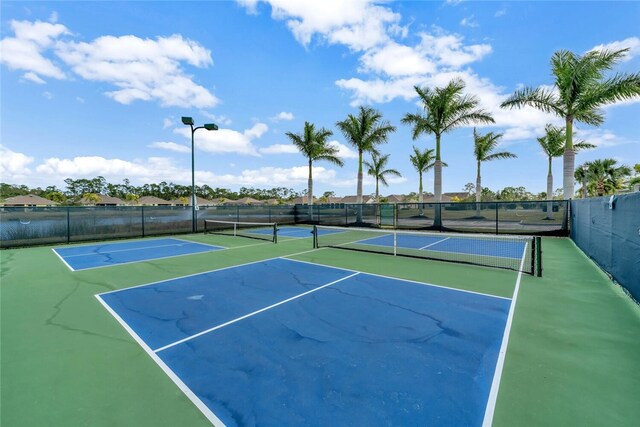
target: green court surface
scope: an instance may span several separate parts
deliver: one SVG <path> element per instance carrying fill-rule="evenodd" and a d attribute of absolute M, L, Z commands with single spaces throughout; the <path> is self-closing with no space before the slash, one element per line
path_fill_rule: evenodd
<path fill-rule="evenodd" d="M 95 294 L 280 256 L 305 261 L 511 298 L 516 287 L 518 272 L 490 268 L 322 248 L 313 250 L 310 239 L 282 239 L 276 244 L 237 237 L 201 235 L 178 236 L 182 239 L 223 246 L 230 249 L 75 272 L 70 271 L 48 246 L 0 251 L 1 263 L 0 303 L 1 339 L 0 344 L 1 426 L 207 426 L 209 421 L 96 299 Z M 522 274 L 493 419 L 493 426 L 636 426 L 640 417 L 640 308 L 617 285 L 613 284 L 569 239 L 543 238 L 544 277 L 540 278 Z"/>

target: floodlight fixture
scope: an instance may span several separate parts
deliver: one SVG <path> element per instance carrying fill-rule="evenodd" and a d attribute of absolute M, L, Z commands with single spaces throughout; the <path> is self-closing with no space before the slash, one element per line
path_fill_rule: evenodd
<path fill-rule="evenodd" d="M 204 126 L 194 127 L 194 122 L 192 117 L 182 116 L 181 120 L 184 125 L 190 126 L 191 132 L 191 154 L 192 166 L 191 164 L 192 180 L 191 204 L 192 210 L 192 231 L 195 233 L 197 230 L 197 222 L 196 211 L 197 207 L 195 189 L 195 170 L 194 135 L 195 131 L 199 129 L 205 129 L 210 131 L 214 131 L 218 130 L 218 125 L 213 123 L 205 124 Z"/>

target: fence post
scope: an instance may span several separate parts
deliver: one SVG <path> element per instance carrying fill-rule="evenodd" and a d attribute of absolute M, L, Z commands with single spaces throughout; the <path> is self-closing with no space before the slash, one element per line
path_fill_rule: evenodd
<path fill-rule="evenodd" d="M 240 222 L 240 207 L 238 204 L 236 207 L 236 221 L 239 222 Z"/>
<path fill-rule="evenodd" d="M 348 206 L 345 202 L 344 206 L 345 208 L 345 226 L 349 225 L 348 224 Z"/>
<path fill-rule="evenodd" d="M 273 222 L 271 220 L 271 207 L 269 204 L 268 209 L 268 223 L 269 223 Z"/>
<path fill-rule="evenodd" d="M 70 242 L 70 208 L 68 205 L 66 209 L 67 213 L 67 244 L 71 243 Z"/>
<path fill-rule="evenodd" d="M 441 212 L 442 202 L 440 202 L 436 204 L 436 208 L 434 211 L 435 216 L 434 223 L 434 228 L 438 230 L 442 231 L 442 223 Z"/>
<path fill-rule="evenodd" d="M 141 206 L 141 219 L 142 233 L 142 237 L 145 237 L 145 223 L 144 210 L 144 206 L 145 205 Z"/>
<path fill-rule="evenodd" d="M 498 202 L 495 202 L 495 222 L 496 220 L 495 227 L 495 232 L 497 236 L 499 233 L 499 207 Z"/>

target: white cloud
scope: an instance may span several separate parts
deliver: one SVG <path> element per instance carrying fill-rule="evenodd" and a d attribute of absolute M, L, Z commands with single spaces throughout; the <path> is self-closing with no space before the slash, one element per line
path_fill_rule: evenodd
<path fill-rule="evenodd" d="M 44 97 L 48 100 L 50 100 L 54 98 L 54 96 L 51 92 L 47 91 L 46 91 L 42 93 L 43 97 Z"/>
<path fill-rule="evenodd" d="M 342 144 L 337 141 L 334 140 L 327 143 L 338 150 L 337 156 L 343 159 L 358 159 L 358 153 L 346 145 Z"/>
<path fill-rule="evenodd" d="M 363 72 L 382 72 L 390 76 L 401 76 L 432 73 L 436 71 L 436 66 L 434 62 L 427 58 L 424 53 L 410 47 L 393 42 L 391 42 L 381 47 L 367 51 L 360 59 L 362 65 L 360 71 Z"/>
<path fill-rule="evenodd" d="M 586 142 L 596 145 L 596 148 L 607 148 L 625 144 L 634 143 L 626 138 L 618 136 L 612 131 L 605 129 L 575 129 L 574 140 L 583 140 Z M 634 142 L 638 145 L 638 140 Z"/>
<path fill-rule="evenodd" d="M 501 17 L 507 14 L 507 10 L 506 7 L 503 7 L 495 12 L 494 17 L 499 18 L 497 17 Z"/>
<path fill-rule="evenodd" d="M 363 80 L 358 78 L 342 79 L 335 82 L 338 87 L 352 92 L 352 100 L 351 105 L 356 106 L 368 103 L 382 103 L 389 102 L 396 98 L 402 98 L 408 101 L 416 97 L 414 85 L 420 85 L 425 81 L 425 77 L 415 76 L 410 76 L 396 79 L 385 79 Z"/>
<path fill-rule="evenodd" d="M 292 112 L 284 112 L 284 111 L 279 113 L 275 116 L 270 119 L 273 121 L 290 121 L 294 119 L 295 118 Z"/>
<path fill-rule="evenodd" d="M 470 63 L 480 60 L 485 56 L 492 52 L 492 48 L 489 44 L 463 45 L 463 37 L 458 35 L 452 34 L 434 35 L 427 33 L 420 33 L 421 42 L 417 49 L 425 52 L 437 60 L 438 65 L 459 68 Z"/>
<path fill-rule="evenodd" d="M 471 16 L 463 18 L 460 23 L 461 26 L 464 26 L 474 28 L 479 26 L 479 25 L 474 16 L 475 15 L 471 15 Z"/>
<path fill-rule="evenodd" d="M 213 153 L 234 153 L 257 156 L 261 156 L 252 142 L 254 139 L 258 139 L 268 131 L 268 126 L 263 123 L 257 123 L 251 128 L 240 132 L 230 129 L 221 129 L 217 131 L 200 131 L 196 133 L 195 140 L 195 146 L 200 150 Z M 174 128 L 174 132 L 182 135 L 190 141 L 191 137 L 191 131 L 187 128 Z"/>
<path fill-rule="evenodd" d="M 215 115 L 203 110 L 204 111 L 200 111 L 200 112 L 203 116 L 219 125 L 228 126 L 232 124 L 232 120 L 226 116 L 224 115 Z"/>
<path fill-rule="evenodd" d="M 265 2 L 271 5 L 273 19 L 284 20 L 298 42 L 306 46 L 310 43 L 313 37 L 317 36 L 322 40 L 332 44 L 343 44 L 355 51 L 361 51 L 389 41 L 386 31 L 386 26 L 396 26 L 400 18 L 399 14 L 394 13 L 388 8 L 375 5 L 373 1 L 368 0 L 344 2 L 340 0 L 307 1 L 291 0 L 270 0 Z M 246 8 L 250 13 L 255 13 L 257 1 L 241 1 L 240 4 Z"/>
<path fill-rule="evenodd" d="M 164 118 L 163 121 L 163 129 L 166 129 L 170 127 L 174 126 L 174 121 L 170 118 Z"/>
<path fill-rule="evenodd" d="M 261 148 L 259 149 L 260 153 L 267 154 L 292 154 L 299 153 L 299 150 L 292 144 L 275 144 L 267 147 Z"/>
<path fill-rule="evenodd" d="M 195 83 L 183 68 L 183 63 L 203 69 L 213 64 L 210 51 L 194 41 L 175 35 L 153 39 L 144 39 L 131 35 L 118 37 L 106 35 L 87 43 L 61 40 L 62 36 L 73 35 L 64 25 L 39 21 L 13 21 L 9 23 L 16 36 L 0 39 L 0 62 L 15 70 L 24 70 L 23 79 L 40 84 L 44 83 L 43 77 L 66 79 L 66 73 L 44 54 L 53 49 L 58 57 L 77 74 L 86 80 L 105 82 L 117 88 L 104 93 L 119 103 L 129 104 L 137 100 L 151 101 L 155 100 L 168 107 L 193 107 L 206 108 L 216 106 L 220 100 L 207 89 Z M 57 16 L 52 14 L 51 21 L 57 20 Z"/>
<path fill-rule="evenodd" d="M 60 36 L 70 34 L 69 30 L 63 25 L 39 21 L 34 22 L 13 20 L 9 23 L 16 36 L 0 39 L 0 62 L 15 70 L 23 70 L 28 72 L 22 77 L 40 84 L 43 76 L 58 79 L 65 79 L 65 73 L 49 59 L 44 57 L 43 52 L 51 47 Z"/>
<path fill-rule="evenodd" d="M 88 156 L 69 159 L 49 158 L 36 168 L 38 174 L 51 177 L 57 177 L 60 181 L 67 177 L 103 176 L 110 181 L 116 181 L 128 178 L 134 183 L 144 183 L 165 181 L 169 175 L 174 183 L 189 183 L 191 179 L 191 169 L 177 167 L 171 159 L 160 157 L 152 157 L 145 160 L 130 161 L 118 159 L 109 159 L 98 156 Z M 206 184 L 214 186 L 226 186 L 243 185 L 267 187 L 267 188 L 286 185 L 306 184 L 308 176 L 308 165 L 287 168 L 271 167 L 264 167 L 256 169 L 245 169 L 239 174 L 226 174 L 218 175 L 209 171 L 195 170 L 196 184 Z M 314 182 L 331 184 L 340 183 L 336 179 L 336 171 L 319 166 L 313 168 Z"/>
<path fill-rule="evenodd" d="M 81 97 L 76 97 L 76 101 L 78 101 L 78 102 L 83 104 L 85 103 L 85 99 Z"/>
<path fill-rule="evenodd" d="M 37 84 L 45 84 L 46 82 L 33 72 L 26 72 L 22 77 L 23 79 L 28 80 Z"/>
<path fill-rule="evenodd" d="M 156 148 L 183 153 L 190 153 L 192 149 L 188 146 L 171 142 L 153 142 L 147 146 L 151 148 Z"/>
<path fill-rule="evenodd" d="M 82 42 L 59 42 L 56 46 L 56 54 L 71 67 L 75 73 L 87 80 L 107 82 L 119 89 L 104 93 L 120 103 L 128 104 L 137 100 L 159 100 L 162 106 L 193 107 L 211 107 L 218 104 L 219 100 L 205 88 L 194 83 L 181 67 L 182 62 L 204 69 L 213 63 L 210 52 L 195 41 L 188 40 L 179 35 L 173 35 L 169 37 L 159 37 L 155 40 L 141 38 L 131 35 L 118 37 L 110 36 L 101 36 L 90 43 Z"/>
<path fill-rule="evenodd" d="M 624 55 L 623 61 L 628 61 L 640 55 L 640 37 L 630 37 L 620 41 L 616 41 L 606 44 L 601 44 L 591 49 L 592 51 L 609 50 L 619 50 L 629 48 L 629 51 Z"/>
<path fill-rule="evenodd" d="M 0 177 L 6 182 L 19 180 L 24 177 L 31 174 L 31 170 L 27 166 L 33 162 L 34 158 L 21 153 L 15 152 L 0 144 Z"/>

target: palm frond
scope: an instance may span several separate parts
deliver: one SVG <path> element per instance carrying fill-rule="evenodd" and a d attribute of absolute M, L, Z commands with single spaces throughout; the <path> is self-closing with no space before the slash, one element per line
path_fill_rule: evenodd
<path fill-rule="evenodd" d="M 558 96 L 550 90 L 542 88 L 526 88 L 518 90 L 499 105 L 503 108 L 521 108 L 527 106 L 533 107 L 547 113 L 553 113 L 561 117 L 566 115 L 565 111 L 559 102 Z"/>
<path fill-rule="evenodd" d="M 517 157 L 517 155 L 510 152 L 497 152 L 499 153 L 494 153 L 485 157 L 483 161 L 490 161 L 500 159 L 518 158 Z"/>

